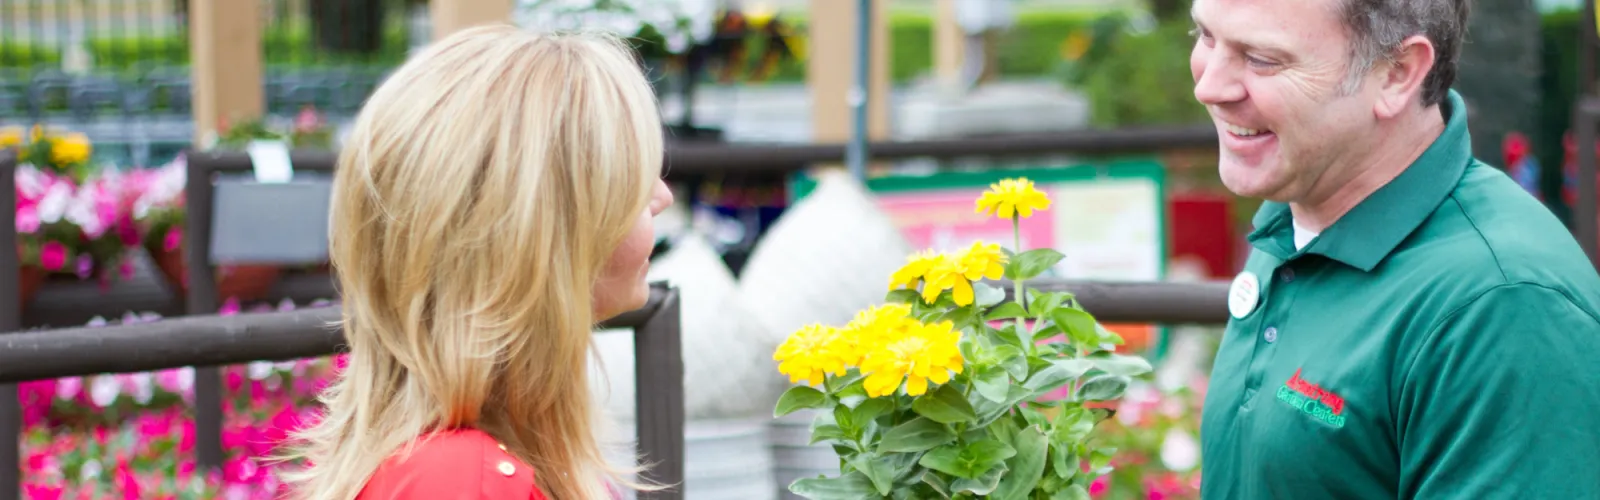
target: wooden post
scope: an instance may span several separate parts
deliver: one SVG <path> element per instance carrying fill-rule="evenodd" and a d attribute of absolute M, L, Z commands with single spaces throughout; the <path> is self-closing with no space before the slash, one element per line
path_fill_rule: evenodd
<path fill-rule="evenodd" d="M 808 39 L 807 84 L 811 98 L 813 142 L 844 143 L 850 140 L 852 128 L 850 90 L 854 81 L 858 47 L 855 35 L 857 3 L 852 0 L 810 0 L 811 18 L 808 25 Z M 874 0 L 872 8 L 869 102 L 867 111 L 869 140 L 886 140 L 889 134 L 889 84 L 887 0 Z"/>
<path fill-rule="evenodd" d="M 192 0 L 190 7 L 190 38 L 194 134 L 195 148 L 205 148 L 209 137 L 221 132 L 219 125 L 223 123 L 232 124 L 259 118 L 264 108 L 261 38 L 262 16 L 258 2 L 233 0 Z"/>
<path fill-rule="evenodd" d="M 512 18 L 514 3 L 510 0 L 430 0 L 429 5 L 431 21 L 431 36 L 433 40 L 438 40 L 463 29 L 479 25 L 503 22 L 509 22 Z"/>
<path fill-rule="evenodd" d="M 937 0 L 937 8 L 933 23 L 933 58 L 936 78 L 941 87 L 955 89 L 961 81 L 961 74 L 965 48 L 965 34 L 957 21 L 956 0 Z"/>

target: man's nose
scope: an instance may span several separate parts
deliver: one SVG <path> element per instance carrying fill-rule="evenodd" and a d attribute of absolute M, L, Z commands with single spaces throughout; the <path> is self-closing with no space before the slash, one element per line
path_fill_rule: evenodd
<path fill-rule="evenodd" d="M 1197 100 L 1203 104 L 1210 105 L 1224 104 L 1242 100 L 1245 95 L 1244 88 L 1235 74 L 1236 70 L 1227 64 L 1226 56 L 1222 55 L 1218 50 L 1204 55 L 1205 59 L 1199 69 L 1194 90 L 1194 94 Z"/>

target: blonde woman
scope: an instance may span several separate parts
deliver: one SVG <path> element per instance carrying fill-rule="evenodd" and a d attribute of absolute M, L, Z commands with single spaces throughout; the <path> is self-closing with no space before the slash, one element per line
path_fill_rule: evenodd
<path fill-rule="evenodd" d="M 323 397 L 327 411 L 318 424 L 297 435 L 299 445 L 289 458 L 304 458 L 307 466 L 289 479 L 296 498 L 320 500 L 377 499 L 533 499 L 584 500 L 610 497 L 606 483 L 633 485 L 604 461 L 592 427 L 595 417 L 585 379 L 593 325 L 644 304 L 649 293 L 645 279 L 653 238 L 652 218 L 673 202 L 661 178 L 662 129 L 651 89 L 624 43 L 600 35 L 540 35 L 500 25 L 467 30 L 435 43 L 404 64 L 370 97 L 342 148 L 332 204 L 331 257 L 343 297 L 343 325 L 351 352 L 347 368 Z"/>

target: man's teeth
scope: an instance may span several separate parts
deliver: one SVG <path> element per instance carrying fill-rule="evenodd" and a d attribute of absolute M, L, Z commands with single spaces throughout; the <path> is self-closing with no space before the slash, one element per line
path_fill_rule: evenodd
<path fill-rule="evenodd" d="M 1227 130 L 1234 135 L 1243 136 L 1254 136 L 1267 132 L 1264 130 L 1247 128 L 1229 124 L 1227 126 Z"/>

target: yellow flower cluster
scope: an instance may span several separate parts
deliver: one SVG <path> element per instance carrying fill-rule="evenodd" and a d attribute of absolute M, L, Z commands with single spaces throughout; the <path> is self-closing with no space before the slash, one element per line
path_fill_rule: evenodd
<path fill-rule="evenodd" d="M 925 302 L 931 304 L 946 290 L 952 290 L 952 298 L 957 305 L 964 306 L 972 304 L 974 300 L 974 291 L 971 283 L 984 278 L 999 279 L 1004 276 L 1004 269 L 1007 259 L 998 244 L 976 241 L 968 248 L 955 254 L 937 253 L 930 251 L 914 254 L 908 258 L 908 263 L 891 276 L 890 290 L 901 289 L 915 289 L 920 282 L 923 286 L 921 294 Z"/>
<path fill-rule="evenodd" d="M 1030 217 L 1035 210 L 1042 211 L 1048 209 L 1051 203 L 1047 195 L 1035 187 L 1032 181 L 1024 177 L 1014 179 L 1006 179 L 994 184 L 976 201 L 976 212 L 994 215 L 1004 219 L 1011 219 L 1015 215 L 1025 218 Z"/>
<path fill-rule="evenodd" d="M 863 311 L 842 328 L 819 325 L 809 325 L 791 334 L 773 355 L 779 363 L 779 371 L 795 382 L 806 381 L 814 387 L 822 386 L 825 374 L 844 375 L 851 368 L 857 368 L 864 377 L 863 386 L 870 398 L 893 394 L 904 383 L 907 395 L 916 396 L 926 393 L 930 381 L 936 385 L 948 382 L 953 373 L 962 373 L 964 360 L 959 349 L 960 334 L 949 321 L 925 324 L 910 316 L 910 306 L 902 304 L 886 304 Z"/>
<path fill-rule="evenodd" d="M 50 160 L 52 165 L 61 166 L 71 165 L 89 160 L 92 152 L 92 147 L 88 137 L 80 133 L 74 133 L 66 135 L 47 135 L 43 127 L 35 125 L 25 139 L 22 129 L 15 127 L 0 129 L 0 148 L 21 147 L 18 160 L 27 161 L 31 149 L 30 145 L 42 140 L 49 142 Z"/>

